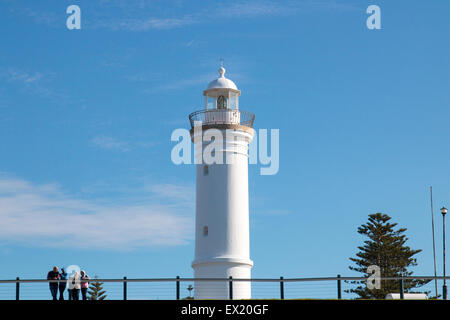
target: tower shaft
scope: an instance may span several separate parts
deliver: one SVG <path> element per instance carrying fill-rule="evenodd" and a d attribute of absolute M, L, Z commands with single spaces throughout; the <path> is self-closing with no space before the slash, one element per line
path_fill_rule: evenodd
<path fill-rule="evenodd" d="M 249 239 L 249 209 L 248 186 L 248 145 L 253 137 L 253 129 L 248 128 L 220 130 L 211 128 L 202 131 L 203 135 L 202 151 L 205 158 L 208 152 L 213 154 L 216 161 L 221 162 L 209 164 L 208 159 L 203 159 L 202 163 L 197 165 L 196 174 L 197 183 L 196 190 L 196 236 L 195 259 L 192 264 L 195 278 L 231 278 L 251 279 L 251 269 L 254 263 L 250 260 Z M 195 299 L 227 299 L 229 295 L 229 283 L 225 281 L 197 281 L 195 285 Z M 249 282 L 238 281 L 233 284 L 233 299 L 249 299 L 251 295 L 251 286 Z M 212 142 L 217 148 L 210 148 Z"/>

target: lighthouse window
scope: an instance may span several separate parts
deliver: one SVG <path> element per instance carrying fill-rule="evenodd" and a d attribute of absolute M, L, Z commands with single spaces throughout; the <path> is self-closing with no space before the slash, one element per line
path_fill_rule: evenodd
<path fill-rule="evenodd" d="M 204 236 L 208 236 L 208 226 L 204 226 L 203 230 L 203 234 Z"/>
<path fill-rule="evenodd" d="M 208 165 L 204 165 L 203 168 L 203 175 L 205 176 L 209 174 L 209 169 Z"/>
<path fill-rule="evenodd" d="M 217 108 L 220 109 L 226 109 L 227 107 L 227 102 L 225 97 L 221 95 L 221 96 L 218 97 L 217 102 Z"/>
<path fill-rule="evenodd" d="M 238 95 L 236 93 L 232 92 L 230 92 L 230 96 L 228 102 L 228 108 L 231 109 L 238 109 Z"/>

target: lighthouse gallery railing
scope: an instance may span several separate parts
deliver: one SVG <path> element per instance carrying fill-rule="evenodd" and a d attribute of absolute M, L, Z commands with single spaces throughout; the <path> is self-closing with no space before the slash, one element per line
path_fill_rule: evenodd
<path fill-rule="evenodd" d="M 233 109 L 211 109 L 209 110 L 202 110 L 191 113 L 189 116 L 190 123 L 192 129 L 194 126 L 194 122 L 201 122 L 202 125 L 225 124 L 234 124 L 248 127 L 252 128 L 255 116 L 252 112 L 244 111 Z"/>

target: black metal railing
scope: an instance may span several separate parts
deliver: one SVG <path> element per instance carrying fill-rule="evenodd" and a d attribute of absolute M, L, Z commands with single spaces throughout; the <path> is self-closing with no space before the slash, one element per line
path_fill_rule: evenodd
<path fill-rule="evenodd" d="M 146 299 L 150 300 L 163 299 L 182 299 L 182 296 L 186 296 L 186 291 L 189 290 L 189 296 L 194 288 L 188 284 L 200 281 L 213 281 L 212 285 L 218 282 L 228 282 L 229 299 L 233 299 L 233 292 L 237 290 L 232 283 L 243 281 L 252 283 L 252 299 L 295 299 L 302 298 L 325 299 L 343 299 L 342 283 L 344 281 L 355 281 L 366 282 L 369 278 L 359 277 L 343 277 L 337 274 L 337 277 L 294 278 L 254 278 L 250 279 L 232 278 L 182 278 L 178 276 L 173 278 L 156 278 L 136 279 L 124 277 L 120 279 L 90 279 L 90 282 L 100 281 L 107 287 L 108 299 L 117 300 L 123 300 Z M 0 280 L 0 300 L 11 299 L 21 300 L 40 299 L 49 299 L 48 282 L 64 282 L 68 280 L 24 279 L 17 278 L 9 280 Z M 404 299 L 404 282 L 411 280 L 443 280 L 444 277 L 424 276 L 413 276 L 411 277 L 382 277 L 378 279 L 385 281 L 390 280 L 397 281 L 400 299 Z M 344 299 L 350 299 L 355 298 L 347 295 Z M 224 290 L 221 285 L 220 290 Z"/>
<path fill-rule="evenodd" d="M 233 109 L 211 109 L 209 110 L 202 110 L 191 113 L 189 117 L 191 128 L 194 128 L 195 122 L 199 122 L 203 125 L 226 124 L 235 124 L 252 128 L 255 116 L 252 112 L 244 111 Z"/>

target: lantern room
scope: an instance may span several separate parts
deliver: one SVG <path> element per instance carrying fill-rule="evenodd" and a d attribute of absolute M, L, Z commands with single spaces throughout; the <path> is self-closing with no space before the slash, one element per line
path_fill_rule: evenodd
<path fill-rule="evenodd" d="M 239 97 L 241 92 L 236 86 L 234 82 L 224 76 L 226 71 L 222 66 L 218 69 L 219 77 L 216 79 L 210 82 L 206 90 L 204 90 L 203 94 L 205 97 L 205 110 L 222 109 L 232 109 L 239 110 Z"/>

